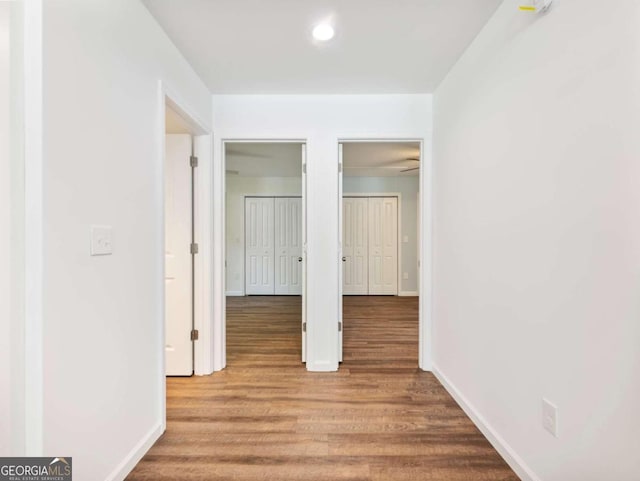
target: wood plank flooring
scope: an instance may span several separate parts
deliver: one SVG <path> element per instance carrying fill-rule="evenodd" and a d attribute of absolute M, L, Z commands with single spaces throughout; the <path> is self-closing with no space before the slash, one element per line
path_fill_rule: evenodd
<path fill-rule="evenodd" d="M 167 388 L 167 431 L 126 479 L 133 481 L 160 480 L 387 481 L 517 481 L 516 476 L 433 376 L 417 369 L 418 345 L 417 298 L 381 297 L 344 297 L 344 362 L 337 373 L 309 373 L 300 361 L 300 297 L 233 297 L 227 299 L 227 369 L 210 377 L 169 378 Z"/>

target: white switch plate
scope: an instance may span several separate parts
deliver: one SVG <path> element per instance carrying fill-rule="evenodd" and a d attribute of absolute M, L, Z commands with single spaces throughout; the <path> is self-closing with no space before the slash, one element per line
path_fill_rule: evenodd
<path fill-rule="evenodd" d="M 409 276 L 407 272 L 404 272 L 403 274 L 403 278 L 404 280 L 408 280 L 409 278 Z"/>
<path fill-rule="evenodd" d="M 542 423 L 544 428 L 554 436 L 558 438 L 558 408 L 548 400 L 543 398 L 542 401 Z"/>
<path fill-rule="evenodd" d="M 403 238 L 403 242 L 406 243 L 410 242 L 409 241 L 408 235 L 407 237 L 406 234 Z"/>
<path fill-rule="evenodd" d="M 92 225 L 90 228 L 90 236 L 91 240 L 90 249 L 91 256 L 111 255 L 113 251 L 113 243 L 112 226 L 102 226 Z"/>

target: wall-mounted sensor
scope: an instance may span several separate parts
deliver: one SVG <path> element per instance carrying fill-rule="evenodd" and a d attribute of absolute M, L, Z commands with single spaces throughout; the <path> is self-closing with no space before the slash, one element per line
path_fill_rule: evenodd
<path fill-rule="evenodd" d="M 537 13 L 542 13 L 548 11 L 552 4 L 554 0 L 531 0 L 530 4 L 526 5 L 520 5 L 519 8 L 521 11 L 525 11 Z"/>

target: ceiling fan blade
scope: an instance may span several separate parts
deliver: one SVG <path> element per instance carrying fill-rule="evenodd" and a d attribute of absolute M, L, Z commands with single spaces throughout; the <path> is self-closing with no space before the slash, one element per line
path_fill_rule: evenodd
<path fill-rule="evenodd" d="M 418 163 L 420 162 L 419 158 L 406 158 L 404 159 L 396 160 L 388 162 L 380 166 L 383 167 L 406 167 L 408 163 L 410 166 L 411 164 L 409 163 Z"/>
<path fill-rule="evenodd" d="M 412 171 L 419 170 L 419 167 L 415 167 L 413 168 L 405 169 L 400 172 L 408 172 Z"/>

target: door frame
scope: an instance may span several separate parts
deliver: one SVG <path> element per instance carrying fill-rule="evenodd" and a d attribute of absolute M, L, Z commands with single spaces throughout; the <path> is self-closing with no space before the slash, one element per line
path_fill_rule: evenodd
<path fill-rule="evenodd" d="M 371 198 L 369 197 L 385 198 L 392 197 L 397 198 L 397 267 L 396 271 L 397 283 L 397 291 L 396 295 L 400 297 L 408 297 L 413 294 L 401 290 L 401 281 L 402 279 L 401 274 L 402 268 L 401 264 L 402 254 L 402 234 L 401 236 L 402 228 L 402 221 L 401 217 L 402 211 L 402 198 L 401 193 L 348 193 L 346 194 L 343 192 L 342 198 Z"/>
<path fill-rule="evenodd" d="M 432 225 L 433 207 L 432 194 L 433 167 L 431 149 L 425 149 L 425 138 L 401 137 L 391 135 L 376 137 L 357 137 L 339 136 L 337 140 L 338 164 L 342 161 L 341 149 L 343 143 L 364 143 L 413 142 L 419 144 L 420 158 L 418 200 L 418 284 L 419 306 L 419 330 L 418 337 L 419 349 L 418 362 L 419 368 L 425 371 L 432 371 L 432 277 L 433 255 L 432 250 L 433 240 Z M 339 304 L 338 319 L 342 322 L 342 230 L 342 226 L 338 225 L 338 247 L 339 283 L 337 287 L 340 300 Z M 342 224 L 343 170 L 342 165 L 338 165 L 338 220 Z M 399 232 L 400 236 L 400 218 L 399 220 Z"/>
<path fill-rule="evenodd" d="M 221 172 L 221 195 L 219 200 L 221 213 L 218 225 L 222 226 L 221 231 L 217 234 L 216 239 L 222 239 L 214 255 L 220 257 L 221 267 L 217 281 L 218 286 L 214 286 L 216 292 L 220 291 L 220 298 L 216 309 L 216 313 L 220 320 L 216 331 L 219 335 L 213 337 L 213 359 L 218 362 L 214 367 L 216 371 L 221 370 L 226 367 L 226 300 L 227 293 L 226 284 L 226 253 L 227 249 L 226 228 L 226 210 L 227 206 L 226 197 L 227 192 L 226 175 L 226 147 L 228 143 L 291 143 L 305 145 L 305 150 L 309 144 L 307 137 L 275 138 L 244 137 L 225 137 L 220 139 L 221 151 L 219 172 Z M 303 184 L 301 195 L 295 195 L 302 198 L 305 206 L 305 198 L 309 195 Z M 303 245 L 303 262 L 306 266 L 308 253 Z M 303 288 L 302 299 L 303 311 L 306 304 L 306 292 Z M 303 155 L 301 162 L 308 164 L 308 155 Z M 305 212 L 303 212 L 303 230 L 307 221 Z M 275 197 L 264 194 L 259 194 L 252 197 Z M 246 284 L 243 282 L 243 291 L 246 296 Z M 306 275 L 306 269 L 303 265 L 303 275 Z M 304 341 L 303 341 L 303 358 L 305 350 Z M 245 193 L 243 200 L 250 195 Z M 245 260 L 243 256 L 243 270 Z M 303 176 L 301 182 L 305 181 Z"/>
<path fill-rule="evenodd" d="M 182 96 L 165 81 L 158 80 L 158 100 L 157 141 L 160 202 L 157 219 L 160 230 L 159 250 L 156 254 L 157 263 L 160 267 L 157 288 L 160 293 L 159 319 L 161 336 L 158 340 L 159 358 L 158 373 L 160 381 L 160 402 L 163 431 L 166 427 L 165 321 L 165 244 L 164 240 L 165 210 L 164 167 L 166 127 L 165 122 L 166 106 L 168 105 L 188 123 L 192 131 L 194 155 L 198 157 L 198 166 L 194 174 L 194 235 L 199 247 L 199 253 L 195 256 L 193 275 L 195 283 L 194 296 L 194 328 L 199 331 L 199 339 L 194 344 L 194 375 L 207 375 L 213 372 L 212 334 L 213 330 L 212 282 L 213 274 L 211 247 L 213 224 L 211 206 L 213 187 L 212 169 L 213 159 L 213 133 L 209 124 L 194 113 Z"/>

